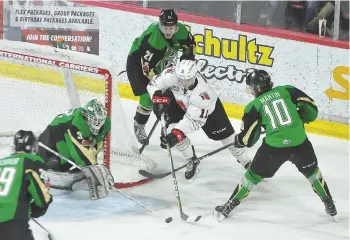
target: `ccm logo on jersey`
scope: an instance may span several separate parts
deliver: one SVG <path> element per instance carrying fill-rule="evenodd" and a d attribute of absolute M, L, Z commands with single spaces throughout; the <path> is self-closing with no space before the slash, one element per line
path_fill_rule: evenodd
<path fill-rule="evenodd" d="M 226 130 L 226 126 L 225 128 L 211 132 L 214 134 L 217 134 L 222 132 Z"/>

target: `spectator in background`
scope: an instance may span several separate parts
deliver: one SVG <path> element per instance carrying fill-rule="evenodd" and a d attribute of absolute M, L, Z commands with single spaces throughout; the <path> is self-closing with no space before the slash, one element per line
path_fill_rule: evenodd
<path fill-rule="evenodd" d="M 322 3 L 321 1 L 312 1 L 308 0 L 310 1 L 306 1 L 305 6 L 305 14 L 304 18 L 303 27 L 306 27 L 310 21 L 314 19 L 317 14 L 319 7 Z"/>
<path fill-rule="evenodd" d="M 328 20 L 327 22 L 329 23 L 333 21 L 334 6 L 334 2 L 326 1 L 328 2 L 316 2 L 317 4 L 310 3 L 309 5 L 313 5 L 311 6 L 316 9 L 316 13 L 312 19 L 311 18 L 312 16 L 310 12 L 309 14 L 311 15 L 307 17 L 310 19 L 305 19 L 306 21 L 307 27 L 307 31 L 314 33 L 318 33 L 318 29 L 319 21 L 320 19 L 324 18 Z M 328 26 L 329 28 L 330 24 L 327 24 Z M 310 2 L 312 1 L 307 1 Z"/>

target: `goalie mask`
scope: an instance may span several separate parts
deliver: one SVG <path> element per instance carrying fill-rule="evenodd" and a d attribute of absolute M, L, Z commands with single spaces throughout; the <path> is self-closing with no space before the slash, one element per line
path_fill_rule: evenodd
<path fill-rule="evenodd" d="M 107 115 L 107 113 L 105 107 L 101 102 L 96 99 L 94 99 L 90 101 L 84 106 L 82 113 L 89 127 L 92 134 L 97 135 L 100 129 L 103 125 L 106 119 Z"/>
<path fill-rule="evenodd" d="M 198 71 L 197 66 L 195 61 L 189 60 L 184 60 L 180 62 L 175 71 L 177 77 L 179 82 L 183 87 L 187 89 L 193 85 L 195 83 L 197 71 Z"/>

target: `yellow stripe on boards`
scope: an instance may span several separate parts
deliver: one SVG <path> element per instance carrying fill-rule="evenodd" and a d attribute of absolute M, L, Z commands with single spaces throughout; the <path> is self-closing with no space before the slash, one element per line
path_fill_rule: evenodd
<path fill-rule="evenodd" d="M 62 87 L 64 86 L 64 81 L 60 72 L 26 65 L 16 64 L 3 61 L 0 61 L 0 76 L 17 80 L 28 81 L 32 82 L 52 85 Z M 306 131 L 310 133 L 326 136 L 349 140 L 349 126 L 346 124 L 339 123 L 323 120 L 317 120 L 309 124 L 305 124 Z M 83 90 L 99 94 L 103 94 L 105 90 L 104 81 L 100 79 L 87 76 L 83 76 L 73 73 L 73 80 L 78 90 Z M 244 106 L 230 103 L 223 103 L 225 110 L 230 118 L 241 120 L 244 110 Z M 139 98 L 134 96 L 129 84 L 123 83 L 119 83 L 118 88 L 121 99 L 122 98 L 134 100 L 138 100 Z"/>
<path fill-rule="evenodd" d="M 9 62 L 0 61 L 0 76 L 7 78 L 10 78 L 14 80 L 19 80 L 51 85 L 60 87 L 64 87 L 64 80 L 62 74 L 59 70 L 53 70 L 45 68 L 40 68 L 26 65 L 9 63 Z M 104 94 L 105 90 L 104 80 L 85 75 L 76 74 L 75 75 L 73 71 L 72 77 L 76 87 L 79 90 L 88 91 L 94 93 L 100 94 Z"/>

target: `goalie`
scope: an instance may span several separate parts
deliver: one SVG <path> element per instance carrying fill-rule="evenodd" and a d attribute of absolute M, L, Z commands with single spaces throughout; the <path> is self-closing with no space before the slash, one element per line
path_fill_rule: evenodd
<path fill-rule="evenodd" d="M 94 200 L 106 197 L 108 194 L 109 188 L 113 186 L 113 178 L 107 167 L 103 164 L 99 165 L 97 162 L 97 155 L 103 148 L 103 142 L 107 133 L 109 133 L 111 128 L 111 120 L 107 115 L 106 110 L 103 104 L 94 98 L 83 107 L 77 108 L 63 114 L 58 115 L 47 127 L 43 133 L 39 136 L 38 141 L 44 145 L 39 148 L 39 154 L 45 161 L 50 171 L 47 172 L 51 187 L 64 190 L 72 190 L 89 189 L 91 199 Z M 72 165 L 63 159 L 59 158 L 55 153 L 59 154 L 81 167 L 81 171 L 78 169 L 72 169 Z"/>

